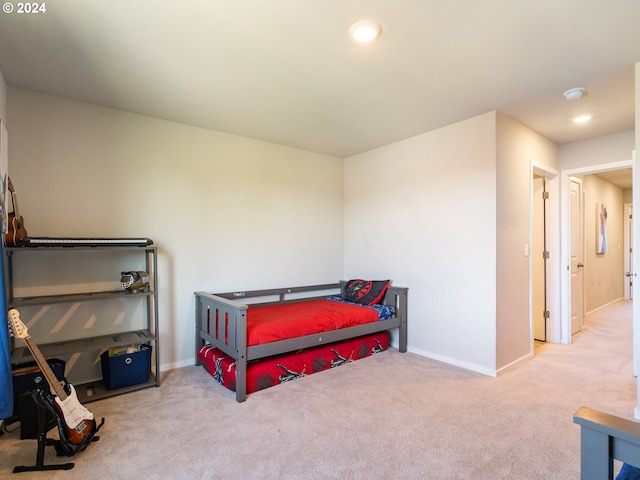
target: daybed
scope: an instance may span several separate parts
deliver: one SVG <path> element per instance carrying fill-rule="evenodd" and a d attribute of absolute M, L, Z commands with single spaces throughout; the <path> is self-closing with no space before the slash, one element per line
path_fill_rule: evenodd
<path fill-rule="evenodd" d="M 386 348 L 389 330 L 398 329 L 398 348 L 400 352 L 407 352 L 407 288 L 388 285 L 379 298 L 379 304 L 367 306 L 345 300 L 354 281 L 338 283 L 277 289 L 219 293 L 195 292 L 196 302 L 196 365 L 203 364 L 214 377 L 222 371 L 235 369 L 235 382 L 217 380 L 235 390 L 237 402 L 245 402 L 247 393 L 247 370 L 263 362 L 269 361 L 282 368 L 282 358 L 308 355 L 322 348 L 333 355 L 330 363 L 348 361 L 352 359 L 366 356 Z M 308 372 L 285 371 L 282 381 L 317 371 L 314 365 L 307 365 Z M 211 355 L 217 355 L 215 368 L 207 361 Z M 318 311 L 323 319 L 319 324 L 314 323 L 314 316 Z M 286 333 L 282 333 L 282 325 L 293 327 L 294 334 L 289 327 Z M 366 345 L 372 345 L 371 352 L 365 353 Z"/>

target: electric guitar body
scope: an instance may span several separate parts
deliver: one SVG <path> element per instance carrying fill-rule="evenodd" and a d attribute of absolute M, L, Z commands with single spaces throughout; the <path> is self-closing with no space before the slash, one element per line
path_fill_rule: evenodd
<path fill-rule="evenodd" d="M 87 436 L 92 436 L 96 430 L 96 423 L 92 413 L 90 412 L 79 402 L 75 389 L 72 384 L 67 383 L 62 387 L 68 396 L 63 400 L 58 396 L 48 396 L 53 407 L 58 411 L 59 415 L 63 421 L 63 427 L 65 431 L 65 437 L 70 444 L 75 445 L 81 445 Z"/>
<path fill-rule="evenodd" d="M 94 436 L 102 425 L 97 426 L 93 414 L 79 402 L 75 389 L 72 384 L 59 380 L 55 375 L 50 366 L 29 334 L 27 328 L 20 319 L 17 309 L 11 309 L 8 313 L 10 331 L 12 335 L 25 341 L 31 353 L 50 386 L 51 393 L 41 392 L 38 397 L 55 418 L 57 423 L 60 435 L 59 454 L 72 455 L 84 449 L 92 440 Z"/>

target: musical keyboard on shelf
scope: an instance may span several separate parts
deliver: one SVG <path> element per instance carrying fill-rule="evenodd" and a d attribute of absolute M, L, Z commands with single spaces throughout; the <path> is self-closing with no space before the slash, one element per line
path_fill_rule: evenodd
<path fill-rule="evenodd" d="M 24 237 L 21 242 L 21 246 L 28 247 L 67 247 L 86 246 L 90 247 L 111 246 L 138 246 L 142 247 L 152 245 L 153 241 L 148 238 L 90 238 L 68 237 Z"/>

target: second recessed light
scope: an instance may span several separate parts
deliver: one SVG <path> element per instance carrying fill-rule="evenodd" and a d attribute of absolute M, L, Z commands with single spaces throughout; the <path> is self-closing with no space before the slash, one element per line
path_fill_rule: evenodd
<path fill-rule="evenodd" d="M 575 117 L 572 119 L 574 123 L 585 123 L 591 120 L 592 119 L 592 115 L 586 114 L 582 115 L 580 115 Z"/>
<path fill-rule="evenodd" d="M 370 20 L 364 20 L 354 23 L 349 29 L 349 35 L 355 39 L 356 41 L 364 43 L 372 41 L 380 36 L 381 32 L 381 26 L 377 22 Z"/>

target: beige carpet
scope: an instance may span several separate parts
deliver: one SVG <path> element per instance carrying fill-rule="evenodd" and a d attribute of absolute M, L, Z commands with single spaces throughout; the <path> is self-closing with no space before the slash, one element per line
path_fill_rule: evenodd
<path fill-rule="evenodd" d="M 76 462 L 73 470 L 12 474 L 13 466 L 34 464 L 36 452 L 36 440 L 19 440 L 18 431 L 0 436 L 0 478 L 43 479 L 372 479 L 578 479 L 580 462 L 579 427 L 573 423 L 573 413 L 582 405 L 632 419 L 637 387 L 632 372 L 631 303 L 622 301 L 588 318 L 586 326 L 570 346 L 545 344 L 536 349 L 535 358 L 494 379 L 411 354 L 401 354 L 394 350 L 253 394 L 243 404 L 236 403 L 233 394 L 215 383 L 202 367 L 190 367 L 163 373 L 162 386 L 87 404 L 96 417 L 106 417 L 100 441 L 70 460 Z M 52 447 L 47 447 L 46 465 L 68 460 L 55 457 Z"/>

